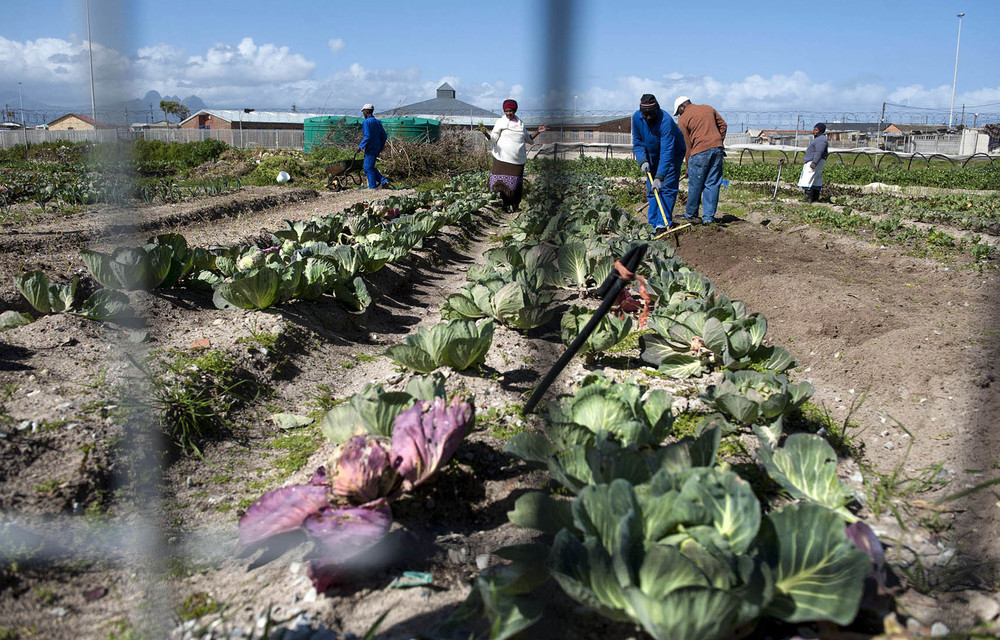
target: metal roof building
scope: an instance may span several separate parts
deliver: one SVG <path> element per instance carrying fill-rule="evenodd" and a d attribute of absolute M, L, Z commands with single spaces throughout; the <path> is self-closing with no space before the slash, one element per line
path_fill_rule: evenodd
<path fill-rule="evenodd" d="M 481 123 L 489 125 L 501 115 L 456 99 L 456 90 L 447 83 L 443 83 L 437 90 L 437 94 L 434 99 L 423 101 L 376 113 L 376 117 L 382 118 L 391 117 L 413 117 L 439 120 L 442 125 L 463 126 L 472 126 Z"/>
<path fill-rule="evenodd" d="M 258 111 L 254 110 L 248 111 L 240 109 L 202 109 L 188 117 L 179 124 L 181 128 L 197 129 L 201 128 L 218 129 L 222 128 L 265 129 L 281 128 L 288 129 L 303 129 L 305 119 L 329 114 L 298 112 Z"/>

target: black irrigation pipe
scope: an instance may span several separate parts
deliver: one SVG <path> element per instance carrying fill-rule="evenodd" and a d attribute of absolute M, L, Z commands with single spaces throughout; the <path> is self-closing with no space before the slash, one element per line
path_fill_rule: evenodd
<path fill-rule="evenodd" d="M 546 374 L 524 407 L 524 413 L 531 413 L 549 387 L 588 338 L 613 305 L 621 291 L 626 285 L 628 281 L 622 279 L 617 270 L 613 269 L 596 291 L 596 296 L 603 296 L 602 302 L 595 313 L 573 341 Z M 635 274 L 648 248 L 648 244 L 640 244 L 630 250 L 619 262 L 630 272 Z"/>

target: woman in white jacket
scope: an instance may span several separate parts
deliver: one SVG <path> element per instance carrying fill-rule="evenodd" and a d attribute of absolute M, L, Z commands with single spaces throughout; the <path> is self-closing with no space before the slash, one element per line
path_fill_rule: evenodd
<path fill-rule="evenodd" d="M 508 99 L 503 102 L 504 116 L 498 118 L 491 131 L 487 133 L 484 127 L 481 131 L 488 136 L 493 144 L 492 154 L 494 158 L 489 183 L 489 190 L 499 192 L 505 211 L 513 212 L 518 210 L 523 193 L 523 178 L 524 168 L 527 158 L 527 147 L 539 134 L 548 130 L 548 124 L 541 124 L 535 133 L 529 133 L 520 119 L 516 117 L 517 103 L 512 99 Z"/>

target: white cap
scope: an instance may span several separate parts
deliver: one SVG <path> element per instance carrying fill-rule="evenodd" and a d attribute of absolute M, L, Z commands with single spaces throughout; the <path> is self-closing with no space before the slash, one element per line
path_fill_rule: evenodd
<path fill-rule="evenodd" d="M 367 103 L 363 105 L 362 110 L 374 110 L 374 106 L 369 103 Z"/>
<path fill-rule="evenodd" d="M 676 98 L 674 102 L 674 108 L 673 115 L 677 115 L 677 111 L 680 106 L 685 102 L 689 101 L 691 99 L 686 96 L 681 96 Z"/>

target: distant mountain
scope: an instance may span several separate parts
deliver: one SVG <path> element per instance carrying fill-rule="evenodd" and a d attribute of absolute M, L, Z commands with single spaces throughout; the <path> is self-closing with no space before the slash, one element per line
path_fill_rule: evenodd
<path fill-rule="evenodd" d="M 49 111 L 58 110 L 59 108 L 34 99 L 27 95 L 20 96 L 16 90 L 8 90 L 4 91 L 0 91 L 0 107 L 19 112 L 21 105 L 21 101 L 23 98 L 23 108 L 27 111 Z"/>
<path fill-rule="evenodd" d="M 154 90 L 150 90 L 142 98 L 105 105 L 98 109 L 98 120 L 111 124 L 130 124 L 140 122 L 156 122 L 166 119 L 176 123 L 178 119 L 174 116 L 167 116 L 160 108 L 160 102 L 164 100 L 179 102 L 188 108 L 192 114 L 205 107 L 205 103 L 198 97 L 193 95 L 182 99 L 177 96 L 163 96 Z M 90 106 L 86 105 L 73 111 L 86 114 L 90 113 Z"/>
<path fill-rule="evenodd" d="M 175 96 L 163 96 L 154 90 L 150 90 L 141 98 L 107 104 L 100 104 L 97 110 L 97 119 L 108 124 L 123 125 L 139 122 L 155 122 L 168 119 L 172 122 L 177 122 L 177 118 L 172 116 L 168 118 L 159 107 L 160 100 L 170 100 L 179 102 L 187 107 L 192 114 L 207 107 L 199 97 L 193 95 L 182 98 Z M 65 106 L 48 104 L 34 99 L 27 95 L 19 96 L 17 91 L 6 90 L 0 92 L 0 109 L 14 113 L 13 120 L 20 121 L 20 99 L 23 99 L 24 108 L 29 126 L 52 120 L 68 113 L 91 115 L 92 107 L 90 103 Z M 0 120 L 7 120 L 9 114 L 0 111 Z"/>

